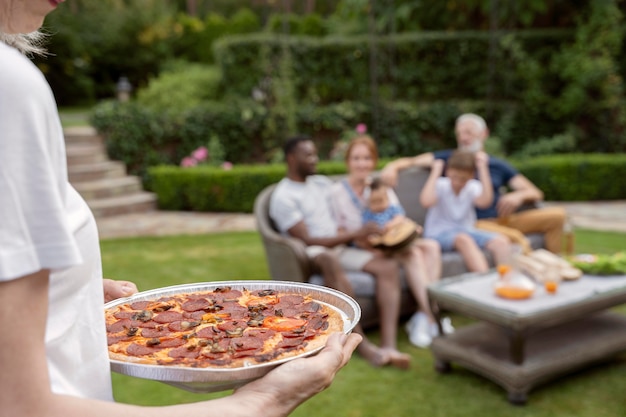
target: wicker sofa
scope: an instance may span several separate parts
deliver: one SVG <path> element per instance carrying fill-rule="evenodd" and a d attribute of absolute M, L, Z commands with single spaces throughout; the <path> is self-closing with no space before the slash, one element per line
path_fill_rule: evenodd
<path fill-rule="evenodd" d="M 278 232 L 269 216 L 269 201 L 275 185 L 269 185 L 256 198 L 254 206 L 254 213 L 257 224 L 257 229 L 261 236 L 265 251 L 271 279 L 314 283 L 323 285 L 323 278 L 315 273 L 305 253 L 305 246 L 300 240 L 284 236 Z M 396 192 L 408 216 L 420 224 L 424 223 L 426 211 L 419 203 L 419 194 L 428 176 L 428 170 L 417 168 L 412 168 L 401 171 Z M 378 324 L 378 310 L 375 298 L 375 285 L 374 278 L 366 273 L 356 273 L 350 272 L 348 277 L 353 286 L 355 298 L 362 310 L 361 324 L 365 327 L 370 327 Z M 453 252 L 443 252 L 442 257 L 442 279 L 468 272 L 459 253 Z M 402 315 L 406 315 L 415 311 L 415 302 L 403 279 L 402 310 Z M 543 246 L 543 235 L 531 235 L 529 238 L 533 247 L 538 248 Z M 491 258 L 488 254 L 488 258 L 491 263 Z"/>

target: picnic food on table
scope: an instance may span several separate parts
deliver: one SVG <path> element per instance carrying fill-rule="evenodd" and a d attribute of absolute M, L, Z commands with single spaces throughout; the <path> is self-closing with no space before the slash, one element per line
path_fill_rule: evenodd
<path fill-rule="evenodd" d="M 595 255 L 585 254 L 577 255 L 570 258 L 570 260 L 574 266 L 589 274 L 600 275 L 617 275 L 626 274 L 626 252 L 618 252 L 613 254 L 599 254 Z"/>
<path fill-rule="evenodd" d="M 543 282 L 545 276 L 549 269 L 556 268 L 562 280 L 578 280 L 582 275 L 582 270 L 573 265 L 566 260 L 544 249 L 538 249 L 526 255 L 519 255 L 514 259 L 519 268 L 534 278 L 538 281 Z"/>
<path fill-rule="evenodd" d="M 164 296 L 154 300 L 132 301 L 105 310 L 110 359 L 150 364 L 190 367 L 209 367 L 232 368 L 276 361 L 301 354 L 324 346 L 331 333 L 343 331 L 343 319 L 338 311 L 305 295 L 273 290 L 238 290 L 226 286 L 207 291 L 190 292 Z"/>
<path fill-rule="evenodd" d="M 501 264 L 497 266 L 498 278 L 494 285 L 494 290 L 497 295 L 503 298 L 512 299 L 525 299 L 531 297 L 535 290 L 535 284 L 527 277 L 519 271 L 514 269 L 509 264 Z"/>

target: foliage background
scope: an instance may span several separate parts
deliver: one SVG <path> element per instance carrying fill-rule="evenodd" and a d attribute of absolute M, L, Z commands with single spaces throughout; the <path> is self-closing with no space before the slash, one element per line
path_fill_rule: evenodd
<path fill-rule="evenodd" d="M 358 123 L 366 123 L 387 158 L 454 146 L 452 127 L 456 115 L 470 110 L 485 116 L 492 131 L 491 144 L 503 155 L 521 158 L 560 153 L 621 153 L 626 147 L 623 79 L 626 69 L 623 15 L 624 3 L 618 0 L 523 0 L 515 2 L 488 0 L 447 1 L 359 0 L 291 2 L 243 1 L 209 1 L 105 0 L 97 3 L 77 0 L 50 15 L 46 22 L 51 32 L 50 57 L 35 60 L 48 76 L 60 104 L 98 103 L 91 121 L 106 137 L 110 156 L 128 163 L 131 172 L 147 178 L 148 167 L 160 164 L 178 164 L 183 156 L 214 139 L 220 142 L 226 160 L 237 163 L 280 161 L 280 143 L 295 132 L 311 133 L 325 159 L 337 142 Z M 135 87 L 133 102 L 122 104 L 108 101 L 114 94 L 117 78 L 127 76 Z M 196 6 L 193 15 L 188 8 L 193 2 Z"/>

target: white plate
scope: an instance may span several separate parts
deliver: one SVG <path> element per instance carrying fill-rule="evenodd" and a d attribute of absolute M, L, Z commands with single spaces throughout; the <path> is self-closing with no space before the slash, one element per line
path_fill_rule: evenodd
<path fill-rule="evenodd" d="M 171 365 L 154 365 L 137 363 L 110 359 L 111 370 L 121 374 L 163 382 L 192 392 L 205 393 L 225 390 L 235 388 L 263 376 L 276 366 L 285 362 L 299 358 L 316 354 L 323 347 L 296 356 L 273 362 L 236 368 L 193 368 Z M 219 287 L 230 287 L 234 289 L 262 290 L 267 289 L 311 296 L 315 301 L 325 304 L 339 312 L 344 320 L 344 333 L 349 334 L 360 320 L 361 312 L 359 305 L 354 299 L 339 291 L 326 287 L 310 284 L 282 281 L 228 281 L 188 284 L 166 287 L 137 293 L 130 297 L 118 299 L 104 305 L 108 309 L 131 302 L 157 299 L 161 297 L 182 293 L 211 291 Z"/>

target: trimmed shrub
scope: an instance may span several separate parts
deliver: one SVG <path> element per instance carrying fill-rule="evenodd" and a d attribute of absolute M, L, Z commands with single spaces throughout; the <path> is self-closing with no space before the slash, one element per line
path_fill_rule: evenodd
<path fill-rule="evenodd" d="M 286 174 L 285 164 L 271 164 L 269 165 L 256 165 L 236 166 L 231 170 L 224 170 L 218 167 L 202 166 L 191 168 L 183 168 L 168 166 L 153 167 L 149 171 L 151 190 L 157 194 L 159 207 L 165 210 L 185 210 L 215 212 L 252 212 L 254 199 L 264 188 L 281 180 Z M 578 201 L 626 199 L 626 188 L 621 178 L 626 177 L 626 154 L 613 155 L 605 154 L 575 154 L 571 155 L 548 156 L 521 161 L 512 161 L 513 165 L 544 191 L 546 201 Z M 318 166 L 318 174 L 333 176 L 346 173 L 345 164 L 341 161 L 337 162 L 323 161 Z M 379 170 L 389 160 L 379 161 Z"/>

